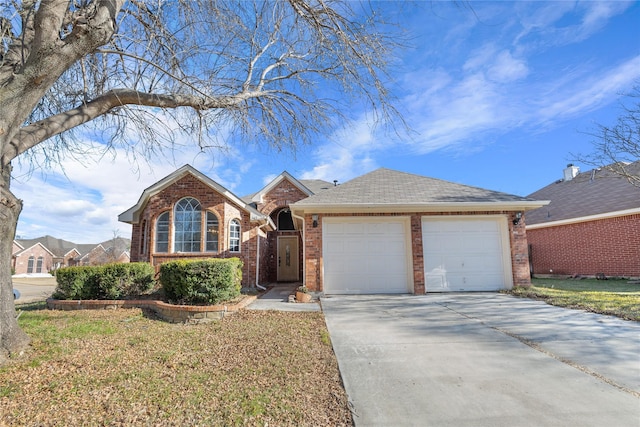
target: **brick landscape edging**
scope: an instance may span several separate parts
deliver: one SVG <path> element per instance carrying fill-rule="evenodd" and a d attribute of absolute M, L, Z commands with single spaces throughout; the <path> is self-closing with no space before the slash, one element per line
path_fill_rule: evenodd
<path fill-rule="evenodd" d="M 248 295 L 242 298 L 239 302 L 232 304 L 224 304 L 203 306 L 181 305 L 176 305 L 157 300 L 58 300 L 50 298 L 46 300 L 48 309 L 63 310 L 117 309 L 118 308 L 144 308 L 152 310 L 163 320 L 173 323 L 199 323 L 219 320 L 245 307 L 256 299 L 256 296 Z"/>

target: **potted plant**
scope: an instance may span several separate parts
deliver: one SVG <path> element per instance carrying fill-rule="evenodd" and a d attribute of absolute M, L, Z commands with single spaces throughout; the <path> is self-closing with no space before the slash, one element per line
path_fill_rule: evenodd
<path fill-rule="evenodd" d="M 308 293 L 308 289 L 304 286 L 299 286 L 296 290 L 296 301 L 306 303 L 311 301 L 311 294 Z"/>

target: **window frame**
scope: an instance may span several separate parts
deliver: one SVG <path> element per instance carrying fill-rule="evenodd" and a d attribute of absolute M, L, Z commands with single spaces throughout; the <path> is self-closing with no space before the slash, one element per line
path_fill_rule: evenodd
<path fill-rule="evenodd" d="M 172 221 L 171 218 L 170 211 L 164 211 L 157 216 L 155 221 L 154 232 L 154 253 L 171 253 L 169 244 L 171 239 L 170 240 L 172 226 L 171 225 Z M 158 227 L 161 221 L 166 224 L 166 232 L 164 229 L 162 233 L 166 233 L 166 241 L 160 241 L 158 237 L 159 233 Z M 166 250 L 159 250 L 159 241 L 166 245 Z M 166 221 L 160 219 L 166 215 L 167 218 Z"/>
<path fill-rule="evenodd" d="M 241 253 L 241 225 L 239 219 L 233 218 L 229 223 L 229 243 L 228 247 L 230 252 L 235 253 Z"/>
<path fill-rule="evenodd" d="M 220 246 L 220 221 L 217 215 L 213 211 L 209 210 L 204 210 L 204 221 L 206 225 L 204 236 L 204 246 L 205 252 L 210 253 L 218 253 Z M 210 218 L 215 219 L 215 232 L 210 232 Z M 209 249 L 209 243 L 215 243 L 215 249 Z M 215 236 L 215 241 L 209 237 L 211 237 Z"/>
<path fill-rule="evenodd" d="M 172 223 L 173 225 L 173 253 L 202 253 L 202 221 L 203 211 L 202 206 L 199 200 L 193 197 L 188 196 L 182 198 L 175 204 L 173 209 L 174 215 Z M 180 217 L 184 215 L 184 219 Z"/>

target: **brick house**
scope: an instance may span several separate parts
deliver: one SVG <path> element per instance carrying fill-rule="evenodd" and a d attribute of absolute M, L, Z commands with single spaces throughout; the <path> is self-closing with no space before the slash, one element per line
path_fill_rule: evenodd
<path fill-rule="evenodd" d="M 47 274 L 52 268 L 54 264 L 54 259 L 55 255 L 41 243 L 37 242 L 28 246 L 24 246 L 14 240 L 13 245 L 12 264 L 11 266 L 15 274 Z"/>
<path fill-rule="evenodd" d="M 570 165 L 564 170 L 564 179 L 555 182 L 533 193 L 527 197 L 551 200 L 548 205 L 527 213 L 527 235 L 531 250 L 532 273 L 539 275 L 578 275 L 591 276 L 599 274 L 617 277 L 640 277 L 640 188 L 633 185 L 626 179 L 603 168 L 580 173 L 576 166 Z M 625 169 L 633 175 L 640 176 L 640 161 L 625 165 Z"/>
<path fill-rule="evenodd" d="M 129 262 L 129 239 L 117 238 L 98 244 L 77 244 L 47 235 L 33 239 L 18 239 L 13 241 L 12 266 L 15 275 L 32 274 L 47 274 L 59 268 L 80 265 L 97 265 L 116 262 Z"/>
<path fill-rule="evenodd" d="M 167 260 L 212 257 L 239 257 L 244 263 L 243 286 L 279 281 L 303 282 L 312 291 L 328 293 L 414 293 L 502 289 L 530 283 L 524 211 L 540 207 L 545 203 L 517 196 L 385 169 L 380 169 L 338 186 L 321 180 L 298 180 L 285 171 L 255 194 L 240 198 L 190 166 L 186 165 L 145 190 L 136 204 L 118 217 L 120 221 L 132 224 L 131 261 L 149 261 L 156 266 Z"/>

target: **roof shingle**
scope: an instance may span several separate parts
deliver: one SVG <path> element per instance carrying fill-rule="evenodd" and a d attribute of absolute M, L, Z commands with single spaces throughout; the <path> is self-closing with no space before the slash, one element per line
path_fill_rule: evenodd
<path fill-rule="evenodd" d="M 571 219 L 632 209 L 640 207 L 640 188 L 632 185 L 627 179 L 605 169 L 594 169 L 579 174 L 574 178 L 567 181 L 559 180 L 529 195 L 530 198 L 548 200 L 552 201 L 548 205 L 528 212 L 526 216 L 527 225 Z M 625 167 L 629 173 L 640 176 L 640 160 Z"/>

